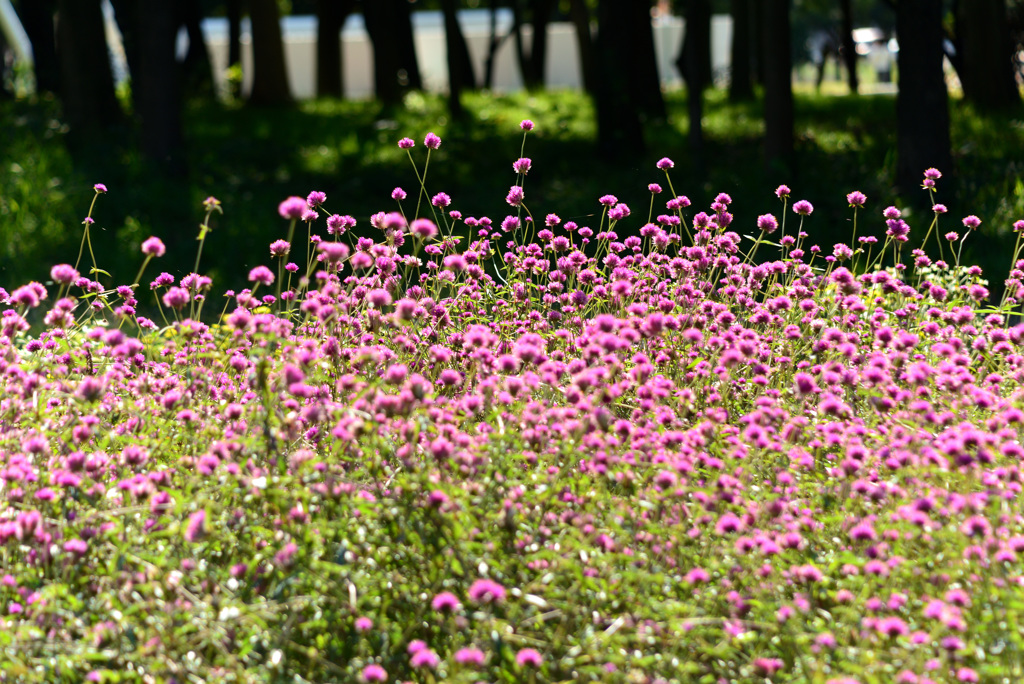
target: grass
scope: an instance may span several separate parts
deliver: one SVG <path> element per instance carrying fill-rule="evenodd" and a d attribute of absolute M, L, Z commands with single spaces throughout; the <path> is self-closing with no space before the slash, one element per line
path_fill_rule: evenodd
<path fill-rule="evenodd" d="M 614 188 L 634 210 L 638 230 L 650 201 L 646 184 L 662 180 L 653 163 L 664 155 L 676 160 L 677 190 L 704 208 L 719 191 L 742 197 L 750 214 L 736 217 L 742 228 L 759 213 L 780 209 L 770 191 L 782 180 L 815 205 L 817 214 L 809 224 L 813 241 L 826 245 L 847 232 L 849 217 L 844 193 L 858 188 L 869 196 L 868 214 L 874 216 L 890 203 L 905 204 L 891 188 L 895 162 L 895 102 L 891 96 L 823 96 L 803 87 L 796 94 L 797 171 L 786 180 L 762 167 L 760 144 L 763 126 L 759 103 L 730 103 L 722 90 L 708 93 L 705 122 L 708 178 L 698 178 L 689 170 L 685 92 L 667 93 L 670 122 L 647 127 L 648 150 L 621 164 L 606 164 L 594 156 L 595 125 L 591 101 L 576 92 L 466 96 L 469 123 L 449 122 L 443 98 L 411 94 L 401 109 L 385 110 L 379 103 L 319 100 L 288 109 L 266 110 L 202 103 L 190 103 L 185 114 L 188 175 L 182 180 L 168 180 L 134 153 L 130 132 L 118 131 L 109 142 L 72 158 L 55 102 L 23 100 L 0 105 L 0 136 L 8 153 L 0 178 L 0 285 L 11 287 L 44 276 L 51 262 L 70 260 L 80 238 L 79 225 L 91 198 L 93 182 L 104 182 L 112 191 L 97 207 L 96 248 L 111 257 L 102 261 L 126 265 L 114 273 L 115 279 L 127 279 L 140 242 L 151 234 L 162 237 L 170 251 L 165 267 L 180 276 L 191 270 L 202 199 L 211 194 L 221 199 L 225 212 L 215 223 L 202 269 L 231 285 L 242 269 L 225 269 L 226 256 L 249 267 L 268 261 L 266 244 L 284 235 L 272 209 L 284 197 L 317 189 L 327 192 L 330 210 L 355 216 L 365 232 L 370 214 L 395 207 L 388 195 L 397 184 L 414 191 L 415 177 L 395 142 L 402 136 L 433 129 L 445 142 L 432 158 L 427 190 L 448 192 L 464 215 L 488 215 L 500 221 L 505 209 L 502 198 L 515 177 L 507 161 L 519 152 L 514 122 L 529 116 L 539 124 L 531 153 L 534 163 L 527 185 L 527 202 L 536 216 L 555 211 L 584 225 L 596 213 L 596 198 Z M 961 102 L 952 103 L 955 170 L 941 182 L 939 198 L 951 208 L 946 228 L 959 228 L 958 218 L 971 212 L 983 218 L 983 238 L 972 242 L 970 258 L 982 263 L 1006 241 L 1013 220 L 1024 216 L 1024 186 L 1016 180 L 1024 163 L 1024 121 L 1011 115 L 986 116 Z M 909 213 L 911 226 L 923 231 L 929 218 Z"/>

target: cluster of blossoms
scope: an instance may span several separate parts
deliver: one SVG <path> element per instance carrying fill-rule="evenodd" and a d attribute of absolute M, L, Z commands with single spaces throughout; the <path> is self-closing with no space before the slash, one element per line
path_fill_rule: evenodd
<path fill-rule="evenodd" d="M 814 208 L 781 185 L 782 216 L 734 217 L 732 197 L 721 192 L 707 210 L 688 214 L 689 199 L 671 190 L 671 159 L 657 161 L 672 197 L 644 223 L 612 194 L 598 199 L 600 224 L 586 227 L 552 214 L 533 222 L 521 184 L 532 163 L 520 157 L 503 220 L 461 216 L 445 192 L 422 204 L 431 217 L 407 214 L 405 190 L 391 192 L 399 211 L 377 213 L 359 238 L 352 217 L 329 214 L 324 193 L 286 199 L 279 208 L 290 234 L 269 244 L 270 263 L 250 270 L 251 289 L 227 293 L 222 315 L 202 309 L 213 284 L 202 274 L 156 276 L 149 295 L 164 324 L 142 316 L 138 283 L 110 288 L 67 263 L 53 267 L 50 283 L 0 290 L 0 550 L 1 669 L 44 681 L 334 680 L 341 681 L 604 681 L 973 682 L 997 661 L 1001 675 L 1020 680 L 1024 519 L 1021 513 L 1024 326 L 1009 326 L 1009 314 L 1024 296 L 1018 244 L 1004 302 L 983 314 L 977 308 L 988 295 L 980 270 L 929 258 L 924 240 L 905 266 L 900 248 L 912 234 L 896 208 L 885 209 L 872 235 L 823 251 L 803 229 Z M 142 244 L 147 263 L 166 251 L 155 237 Z M 745 246 L 737 227 L 749 222 L 761 234 Z M 846 198 L 855 211 L 866 211 L 867 197 L 854 191 Z M 297 223 L 307 227 L 305 245 L 292 244 Z"/>

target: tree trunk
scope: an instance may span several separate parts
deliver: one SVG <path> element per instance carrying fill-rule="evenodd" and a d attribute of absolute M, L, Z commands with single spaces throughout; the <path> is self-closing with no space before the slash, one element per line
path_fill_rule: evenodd
<path fill-rule="evenodd" d="M 583 86 L 586 93 L 593 95 L 597 88 L 597 75 L 595 69 L 594 44 L 591 23 L 591 15 L 585 0 L 570 0 L 570 16 L 575 28 L 578 45 L 578 50 Z"/>
<path fill-rule="evenodd" d="M 516 52 L 525 88 L 531 90 L 539 89 L 544 87 L 547 47 L 547 29 L 555 4 L 555 0 L 513 0 L 512 5 L 514 20 L 513 30 L 516 44 Z M 526 47 L 522 30 L 527 23 L 532 27 L 532 36 L 529 51 Z"/>
<path fill-rule="evenodd" d="M 792 89 L 792 70 L 790 48 L 791 43 L 790 30 L 790 0 L 763 0 L 761 28 L 763 52 L 761 56 L 764 66 L 765 162 L 770 170 L 792 171 L 794 143 L 794 113 Z"/>
<path fill-rule="evenodd" d="M 752 47 L 753 75 L 755 83 L 759 84 L 763 86 L 765 82 L 764 47 L 764 32 L 762 29 L 765 13 L 765 6 L 761 0 L 752 0 Z"/>
<path fill-rule="evenodd" d="M 961 56 L 959 74 L 961 78 L 965 99 L 981 107 L 1003 109 L 1020 104 L 1020 97 L 1013 71 L 1013 49 L 1010 37 L 1005 0 L 973 0 L 969 3 L 958 3 L 956 25 Z"/>
<path fill-rule="evenodd" d="M 729 99 L 735 102 L 753 99 L 751 46 L 752 42 L 751 0 L 732 0 L 731 9 L 733 28 L 731 47 L 731 73 L 729 91 Z"/>
<path fill-rule="evenodd" d="M 183 64 L 183 91 L 189 95 L 210 98 L 214 97 L 214 83 L 212 67 L 201 26 L 203 15 L 200 0 L 176 0 L 178 26 L 184 26 L 188 35 L 189 45 Z"/>
<path fill-rule="evenodd" d="M 226 11 L 229 32 L 228 41 L 228 69 L 241 68 L 241 34 L 242 0 L 226 0 Z M 229 85 L 230 92 L 233 97 L 239 97 L 241 85 L 240 80 L 230 80 Z"/>
<path fill-rule="evenodd" d="M 690 91 L 696 85 L 703 90 L 712 84 L 711 45 L 710 41 L 712 9 L 710 0 L 687 0 L 685 15 L 686 20 L 684 40 L 676 61 L 677 67 Z"/>
<path fill-rule="evenodd" d="M 630 66 L 633 47 L 631 36 L 621 28 L 630 24 L 631 4 L 636 0 L 598 0 L 598 31 L 596 46 L 599 79 L 597 93 L 594 99 L 598 132 L 598 152 L 605 160 L 620 160 L 639 157 L 644 153 L 645 147 L 639 113 L 632 100 L 630 82 L 633 76 Z"/>
<path fill-rule="evenodd" d="M 494 68 L 497 52 L 504 40 L 508 38 L 510 34 L 506 34 L 499 37 L 497 33 L 497 13 L 501 0 L 491 0 L 489 14 L 489 33 L 488 54 L 485 61 L 484 70 L 483 88 L 488 91 L 492 89 L 494 72 Z"/>
<path fill-rule="evenodd" d="M 88 138 L 120 121 L 123 116 L 116 96 L 99 0 L 58 0 L 57 48 L 61 69 L 61 89 L 65 117 L 76 139 Z"/>
<path fill-rule="evenodd" d="M 410 89 L 417 90 L 422 89 L 422 82 L 416 57 L 409 7 L 407 0 L 364 0 L 362 4 L 367 31 L 371 40 L 374 59 L 374 80 L 376 97 L 386 104 L 395 105 L 400 103 L 404 92 Z"/>
<path fill-rule="evenodd" d="M 144 156 L 156 163 L 169 175 L 182 175 L 184 171 L 180 92 L 181 70 L 176 60 L 176 42 L 180 16 L 171 0 L 136 0 L 136 34 L 139 38 L 138 71 L 133 80 L 137 116 L 140 122 L 140 147 Z"/>
<path fill-rule="evenodd" d="M 461 101 L 461 93 L 464 88 L 475 88 L 475 77 L 467 45 L 458 21 L 456 4 L 455 0 L 442 0 L 442 7 L 444 15 L 447 65 L 449 77 L 449 108 L 453 119 L 460 119 L 464 117 L 464 112 Z"/>
<path fill-rule="evenodd" d="M 845 64 L 849 89 L 852 94 L 859 94 L 859 78 L 857 72 L 858 57 L 853 36 L 853 30 L 854 24 L 851 0 L 840 0 L 841 18 L 841 37 L 840 46 L 841 54 Z"/>
<path fill-rule="evenodd" d="M 24 29 L 32 45 L 37 92 L 57 92 L 59 88 L 59 68 L 56 49 L 54 15 L 56 8 L 56 0 L 23 0 L 18 7 L 18 13 Z"/>
<path fill-rule="evenodd" d="M 140 39 L 138 33 L 140 26 L 139 14 L 142 10 L 141 5 L 137 0 L 111 0 L 111 4 L 120 34 L 132 88 L 131 92 L 133 107 L 138 108 L 138 99 L 136 89 L 136 80 L 142 72 L 140 64 Z"/>
<path fill-rule="evenodd" d="M 908 194 L 921 183 L 923 170 L 934 166 L 944 172 L 950 172 L 952 166 L 948 96 L 943 71 L 943 33 L 941 4 L 930 0 L 898 0 L 896 14 L 896 26 L 900 49 L 898 54 L 899 86 L 897 97 L 897 184 L 901 191 Z M 923 202 L 926 193 L 916 193 Z"/>
<path fill-rule="evenodd" d="M 317 0 L 318 27 L 317 32 L 316 63 L 317 94 L 321 97 L 331 97 L 340 98 L 344 96 L 343 56 L 342 49 L 341 32 L 349 14 L 354 10 L 355 0 Z"/>
<path fill-rule="evenodd" d="M 260 105 L 278 105 L 287 104 L 292 101 L 285 60 L 281 23 L 276 0 L 249 0 L 252 36 L 253 58 L 253 84 L 249 99 L 250 103 Z"/>
<path fill-rule="evenodd" d="M 630 54 L 630 69 L 633 75 L 630 80 L 631 92 L 636 105 L 647 120 L 664 121 L 667 117 L 658 69 L 651 15 L 651 0 L 635 0 L 630 4 L 631 12 L 628 26 L 624 26 L 623 30 L 627 31 L 633 44 L 633 48 Z"/>

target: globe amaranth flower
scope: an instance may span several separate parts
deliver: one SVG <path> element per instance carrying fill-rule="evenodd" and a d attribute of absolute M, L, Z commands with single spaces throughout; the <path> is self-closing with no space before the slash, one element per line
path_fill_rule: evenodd
<path fill-rule="evenodd" d="M 461 649 L 455 653 L 454 659 L 458 664 L 477 667 L 483 664 L 485 660 L 485 655 L 483 651 L 474 647 L 467 647 Z"/>
<path fill-rule="evenodd" d="M 659 194 L 662 192 L 662 188 L 659 184 L 655 183 L 648 184 L 648 190 L 653 194 Z"/>
<path fill-rule="evenodd" d="M 522 204 L 524 197 L 524 192 L 521 186 L 512 186 L 509 191 L 506 197 L 506 202 L 512 206 L 519 206 Z"/>
<path fill-rule="evenodd" d="M 499 603 L 504 600 L 506 593 L 505 588 L 495 581 L 487 579 L 477 579 L 470 587 L 467 594 L 472 601 L 483 604 L 490 603 Z"/>
<path fill-rule="evenodd" d="M 790 188 L 785 185 L 781 185 L 776 188 L 775 192 L 776 196 L 780 199 L 788 198 L 790 196 L 791 192 Z"/>
<path fill-rule="evenodd" d="M 315 210 L 307 208 L 303 212 L 300 219 L 304 222 L 313 222 L 317 220 L 319 215 Z"/>
<path fill-rule="evenodd" d="M 406 199 L 407 193 L 400 187 L 396 187 L 391 194 L 392 199 L 399 201 Z"/>
<path fill-rule="evenodd" d="M 553 227 L 558 225 L 562 222 L 559 216 L 553 213 L 546 215 L 545 222 L 546 227 Z"/>
<path fill-rule="evenodd" d="M 429 149 L 433 150 L 438 148 L 441 144 L 441 139 L 437 135 L 432 132 L 428 132 L 425 137 L 424 141 L 424 145 Z"/>
<path fill-rule="evenodd" d="M 398 141 L 398 147 L 401 149 L 405 149 L 407 150 L 413 148 L 415 144 L 411 138 L 405 137 Z"/>
<path fill-rule="evenodd" d="M 248 279 L 251 282 L 256 282 L 265 286 L 272 284 L 274 281 L 275 277 L 273 273 L 268 267 L 262 265 L 254 268 L 249 272 Z"/>
<path fill-rule="evenodd" d="M 937 214 L 945 214 L 948 210 L 946 206 L 942 204 L 935 204 L 932 208 L 933 212 Z"/>
<path fill-rule="evenodd" d="M 302 218 L 303 214 L 308 208 L 306 202 L 303 198 L 296 196 L 290 196 L 279 204 L 278 211 L 282 218 L 292 220 L 296 220 Z"/>
<path fill-rule="evenodd" d="M 608 218 L 612 221 L 618 221 L 628 217 L 630 214 L 630 209 L 625 203 L 618 203 L 608 211 Z"/>
<path fill-rule="evenodd" d="M 449 592 L 443 592 L 436 595 L 432 600 L 431 605 L 434 610 L 440 612 L 455 612 L 461 609 L 462 605 L 456 596 Z"/>
<path fill-rule="evenodd" d="M 154 236 L 149 238 L 142 243 L 141 248 L 142 253 L 147 256 L 162 257 L 166 252 L 166 248 L 163 242 L 158 238 Z"/>
<path fill-rule="evenodd" d="M 74 282 L 80 277 L 80 273 L 69 264 L 57 264 L 51 268 L 50 274 L 53 281 L 61 285 L 68 285 Z"/>
<path fill-rule="evenodd" d="M 94 184 L 94 191 L 98 194 L 103 194 L 108 191 L 106 185 L 101 183 Z"/>
<path fill-rule="evenodd" d="M 757 227 L 767 234 L 771 234 L 777 230 L 779 226 L 777 219 L 771 214 L 765 214 L 758 217 L 757 222 Z"/>
<path fill-rule="evenodd" d="M 312 191 L 307 195 L 306 202 L 310 209 L 322 204 L 326 201 L 326 193 L 319 191 Z"/>
<path fill-rule="evenodd" d="M 520 127 L 524 132 L 528 132 L 533 130 L 535 125 L 533 121 L 528 119 L 525 119 L 520 122 Z"/>
<path fill-rule="evenodd" d="M 363 681 L 369 683 L 386 682 L 388 675 L 385 669 L 379 665 L 375 664 L 372 664 L 365 667 L 362 671 L 360 676 Z"/>
<path fill-rule="evenodd" d="M 356 220 L 352 217 L 347 215 L 343 216 L 335 214 L 327 218 L 327 230 L 329 234 L 336 235 L 340 235 L 344 233 L 350 228 L 356 226 Z"/>
<path fill-rule="evenodd" d="M 667 171 L 674 168 L 674 162 L 669 158 L 665 157 L 656 162 L 656 167 L 660 170 Z"/>
<path fill-rule="evenodd" d="M 846 199 L 850 207 L 855 208 L 862 208 L 866 201 L 866 197 L 861 191 L 853 191 L 847 195 Z"/>
<path fill-rule="evenodd" d="M 529 648 L 525 648 L 518 651 L 515 657 L 516 664 L 523 667 L 539 668 L 543 662 L 543 658 L 539 652 L 534 649 Z"/>
<path fill-rule="evenodd" d="M 962 220 L 963 225 L 967 228 L 971 230 L 975 230 L 981 225 L 981 220 L 977 216 L 973 215 L 969 215 Z"/>
<path fill-rule="evenodd" d="M 599 198 L 599 203 L 607 207 L 611 207 L 615 205 L 618 201 L 616 196 L 608 194 Z"/>
<path fill-rule="evenodd" d="M 516 173 L 525 175 L 531 170 L 532 162 L 530 158 L 523 157 L 516 160 L 513 164 L 513 168 Z"/>
<path fill-rule="evenodd" d="M 1019 232 L 1024 231 L 1024 220 L 1019 220 L 1013 223 L 1013 232 Z"/>
<path fill-rule="evenodd" d="M 441 192 L 433 197 L 431 201 L 434 207 L 445 207 L 451 205 L 451 197 L 447 193 Z"/>
<path fill-rule="evenodd" d="M 807 216 L 811 214 L 814 209 L 812 204 L 806 200 L 799 200 L 793 204 L 792 209 L 796 214 L 803 216 Z"/>

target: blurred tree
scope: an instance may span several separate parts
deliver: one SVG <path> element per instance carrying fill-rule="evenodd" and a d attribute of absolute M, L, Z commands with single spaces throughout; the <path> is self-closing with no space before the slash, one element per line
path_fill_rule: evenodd
<path fill-rule="evenodd" d="M 60 71 L 56 51 L 54 16 L 56 8 L 56 0 L 21 0 L 16 5 L 16 10 L 32 47 L 37 92 L 58 92 Z"/>
<path fill-rule="evenodd" d="M 596 91 L 598 78 L 595 68 L 594 44 L 592 15 L 587 4 L 586 0 L 570 0 L 569 8 L 570 16 L 576 31 L 583 88 L 588 94 L 593 95 Z"/>
<path fill-rule="evenodd" d="M 653 32 L 650 13 L 651 2 L 645 0 L 598 0 L 598 30 L 595 53 L 597 66 L 598 83 L 594 97 L 598 131 L 598 152 L 606 159 L 636 159 L 645 152 L 641 115 L 650 118 L 664 118 L 664 108 L 653 45 Z"/>
<path fill-rule="evenodd" d="M 65 117 L 72 133 L 73 142 L 84 142 L 122 120 L 122 113 L 115 92 L 100 0 L 57 0 L 58 13 L 56 41 L 61 77 L 61 96 Z"/>
<path fill-rule="evenodd" d="M 251 23 L 253 54 L 253 83 L 248 102 L 259 105 L 276 105 L 287 104 L 292 101 L 285 60 L 280 16 L 276 0 L 249 0 L 249 11 Z"/>
<path fill-rule="evenodd" d="M 685 0 L 682 4 L 685 18 L 685 34 L 676 61 L 677 68 L 686 83 L 688 91 L 698 88 L 702 91 L 712 85 L 711 32 L 712 4 L 710 0 Z"/>
<path fill-rule="evenodd" d="M 333 97 L 340 98 L 344 96 L 343 54 L 342 49 L 341 32 L 348 17 L 355 8 L 355 0 L 317 0 L 317 20 L 316 75 L 317 96 L 322 97 Z"/>
<path fill-rule="evenodd" d="M 753 71 L 752 48 L 754 28 L 751 4 L 754 0 L 731 0 L 731 16 L 733 24 L 733 29 L 731 45 L 731 63 L 729 93 L 730 101 L 744 101 L 753 99 Z"/>
<path fill-rule="evenodd" d="M 137 7 L 133 16 L 137 23 L 135 32 L 138 37 L 137 71 L 132 73 L 132 90 L 136 116 L 139 121 L 140 149 L 145 157 L 157 163 L 163 172 L 172 176 L 184 176 L 183 140 L 181 118 L 181 96 L 182 66 L 176 62 L 176 43 L 180 19 L 180 9 L 173 0 L 132 0 Z"/>
<path fill-rule="evenodd" d="M 178 25 L 185 29 L 188 40 L 188 49 L 182 62 L 183 70 L 182 91 L 186 96 L 211 98 L 215 95 L 212 67 L 201 25 L 203 17 L 203 8 L 200 0 L 178 0 L 174 3 L 176 11 L 175 19 Z M 175 28 L 175 38 L 178 32 Z"/>
<path fill-rule="evenodd" d="M 228 42 L 228 69 L 241 69 L 241 22 L 243 9 L 241 0 L 226 0 L 225 5 L 229 31 Z M 230 82 L 231 95 L 237 98 L 240 94 L 241 81 L 233 78 Z"/>
<path fill-rule="evenodd" d="M 933 0 L 896 0 L 896 27 L 900 48 L 898 55 L 897 135 L 897 184 L 902 192 L 909 194 L 912 189 L 920 185 L 923 171 L 933 166 L 944 172 L 952 171 L 948 96 L 943 70 L 943 10 L 940 2 Z M 923 201 L 926 197 L 925 193 L 915 193 Z"/>
<path fill-rule="evenodd" d="M 393 105 L 399 104 L 405 90 L 422 90 L 422 80 L 418 65 L 413 37 L 410 6 L 408 0 L 363 0 L 362 5 L 367 31 L 371 39 L 374 61 L 374 80 L 376 97 L 386 104 Z"/>
<path fill-rule="evenodd" d="M 956 56 L 958 72 L 966 99 L 982 107 L 1003 109 L 1019 105 L 1021 100 L 1013 69 L 1015 47 L 1012 43 L 1007 12 L 1006 0 L 972 0 L 968 3 L 960 1 L 954 3 Z"/>
<path fill-rule="evenodd" d="M 517 57 L 525 88 L 532 90 L 544 87 L 548 36 L 547 29 L 557 3 L 556 0 L 512 0 L 513 18 L 513 33 Z M 527 25 L 531 26 L 531 38 L 529 48 L 527 48 L 523 29 Z"/>
<path fill-rule="evenodd" d="M 449 109 L 453 118 L 460 119 L 465 115 L 461 102 L 461 93 L 463 89 L 475 89 L 476 85 L 472 62 L 466 41 L 457 17 L 457 5 L 456 0 L 441 0 L 444 19 L 446 46 L 446 56 L 449 79 Z"/>
<path fill-rule="evenodd" d="M 839 0 L 841 16 L 840 37 L 840 53 L 846 68 L 848 88 L 852 94 L 857 94 L 859 90 L 859 80 L 857 72 L 857 57 L 856 47 L 853 36 L 854 22 L 853 8 L 851 0 Z"/>
<path fill-rule="evenodd" d="M 764 70 L 765 162 L 770 169 L 776 167 L 792 170 L 794 142 L 794 111 L 792 89 L 792 62 L 790 49 L 791 43 L 790 20 L 790 0 L 763 0 L 761 29 L 762 35 L 762 59 Z"/>

